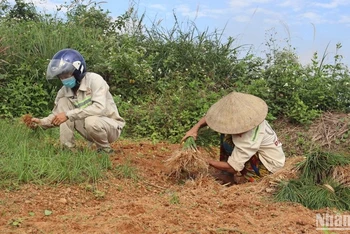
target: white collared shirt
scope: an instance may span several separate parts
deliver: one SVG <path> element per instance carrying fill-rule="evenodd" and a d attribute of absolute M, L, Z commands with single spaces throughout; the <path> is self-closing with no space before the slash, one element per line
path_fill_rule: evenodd
<path fill-rule="evenodd" d="M 228 159 L 228 163 L 232 166 L 234 170 L 238 171 L 242 171 L 246 162 L 256 153 L 258 152 L 259 156 L 259 159 L 268 170 L 273 173 L 280 169 L 284 166 L 285 160 L 285 155 L 282 148 L 282 143 L 278 139 L 277 135 L 265 119 L 260 125 L 249 131 L 241 134 L 232 135 L 232 140 L 235 146 L 231 155 Z"/>

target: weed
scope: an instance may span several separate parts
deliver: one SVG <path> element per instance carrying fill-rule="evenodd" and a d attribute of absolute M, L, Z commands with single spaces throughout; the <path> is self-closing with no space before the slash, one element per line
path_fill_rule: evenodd
<path fill-rule="evenodd" d="M 19 227 L 20 227 L 22 223 L 24 220 L 24 218 L 18 218 L 10 220 L 8 224 L 12 226 Z"/>
<path fill-rule="evenodd" d="M 136 181 L 140 178 L 139 177 L 137 173 L 137 169 L 131 166 L 129 161 L 125 164 L 117 165 L 114 170 L 117 177 L 120 178 L 124 178 L 131 179 L 135 181 Z"/>
<path fill-rule="evenodd" d="M 177 205 L 175 204 L 180 204 L 180 200 L 179 196 L 175 193 L 172 193 L 170 197 L 170 204 Z"/>

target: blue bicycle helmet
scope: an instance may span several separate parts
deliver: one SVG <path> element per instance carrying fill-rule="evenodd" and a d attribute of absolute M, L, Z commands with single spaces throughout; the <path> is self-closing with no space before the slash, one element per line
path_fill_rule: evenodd
<path fill-rule="evenodd" d="M 63 49 L 56 53 L 51 60 L 47 68 L 47 71 L 46 76 L 47 80 L 51 80 L 56 78 L 61 74 L 73 74 L 73 75 L 79 84 L 81 80 L 85 75 L 86 71 L 86 65 L 85 61 L 83 57 L 78 51 L 71 49 Z"/>

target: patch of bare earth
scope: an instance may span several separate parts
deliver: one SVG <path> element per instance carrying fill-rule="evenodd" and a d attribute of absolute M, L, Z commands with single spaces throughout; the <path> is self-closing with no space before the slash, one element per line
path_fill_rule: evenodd
<path fill-rule="evenodd" d="M 119 141 L 114 146 L 119 152 L 111 156 L 114 165 L 128 162 L 133 167 L 138 169 L 139 180 L 117 178 L 111 174 L 92 188 L 91 185 L 68 185 L 46 186 L 27 184 L 14 191 L 0 190 L 0 233 L 129 233 L 259 233 L 323 233 L 316 230 L 315 214 L 319 213 L 332 212 L 325 210 L 312 211 L 298 204 L 274 202 L 270 191 L 273 181 L 281 177 L 264 180 L 257 184 L 248 183 L 239 185 L 225 186 L 209 174 L 182 182 L 168 177 L 164 162 L 174 150 L 178 150 L 180 146 L 162 143 Z M 289 176 L 293 174 L 290 166 L 290 172 L 278 176 Z M 53 211 L 51 215 L 45 215 L 45 210 Z"/>

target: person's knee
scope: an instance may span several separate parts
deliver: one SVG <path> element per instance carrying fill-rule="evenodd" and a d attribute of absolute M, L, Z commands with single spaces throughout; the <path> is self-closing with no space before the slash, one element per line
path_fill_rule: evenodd
<path fill-rule="evenodd" d="M 95 118 L 89 118 L 89 117 L 85 119 L 85 128 L 88 133 L 89 134 L 97 132 L 99 132 L 103 131 L 103 126 L 98 120 L 97 122 Z"/>

